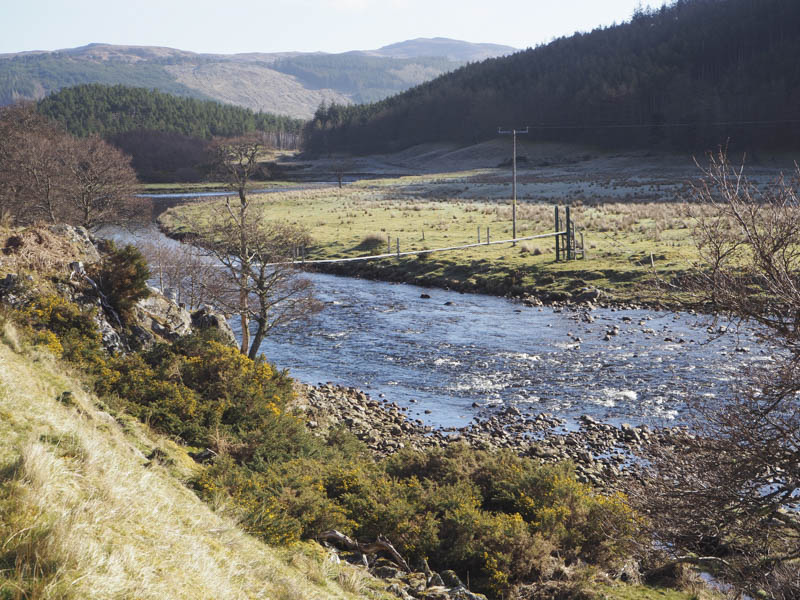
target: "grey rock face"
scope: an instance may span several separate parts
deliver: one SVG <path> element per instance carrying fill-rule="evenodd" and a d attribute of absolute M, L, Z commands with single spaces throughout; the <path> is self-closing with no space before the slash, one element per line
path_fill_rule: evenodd
<path fill-rule="evenodd" d="M 145 331 L 165 340 L 173 341 L 192 332 L 192 320 L 189 313 L 161 294 L 158 290 L 151 288 L 151 295 L 147 298 L 139 301 L 134 310 L 134 317 L 137 324 Z"/>
<path fill-rule="evenodd" d="M 51 232 L 65 238 L 80 248 L 84 254 L 84 262 L 89 263 L 98 262 L 101 258 L 99 252 L 95 246 L 89 233 L 83 226 L 73 226 L 65 224 L 55 224 L 48 227 Z"/>
<path fill-rule="evenodd" d="M 190 314 L 192 325 L 195 329 L 215 329 L 219 331 L 229 344 L 236 345 L 236 339 L 234 333 L 225 317 L 221 314 L 208 307 L 204 306 Z"/>

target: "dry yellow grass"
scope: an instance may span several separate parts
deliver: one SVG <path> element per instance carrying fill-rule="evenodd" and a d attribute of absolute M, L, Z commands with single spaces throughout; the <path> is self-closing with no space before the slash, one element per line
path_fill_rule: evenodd
<path fill-rule="evenodd" d="M 188 477 L 196 467 L 178 446 L 155 436 L 137 422 L 109 415 L 54 358 L 42 351 L 23 348 L 9 323 L 4 323 L 0 347 L 0 599 L 35 598 L 239 599 L 250 598 L 290 599 L 383 597 L 378 583 L 371 578 L 362 586 L 352 586 L 352 567 L 329 562 L 326 552 L 312 543 L 281 551 L 271 548 L 242 532 L 223 510 L 214 512 L 181 483 L 180 477 Z M 162 460 L 148 460 L 145 455 L 159 447 Z M 72 391 L 72 400 L 65 404 L 57 399 L 65 391 Z"/>

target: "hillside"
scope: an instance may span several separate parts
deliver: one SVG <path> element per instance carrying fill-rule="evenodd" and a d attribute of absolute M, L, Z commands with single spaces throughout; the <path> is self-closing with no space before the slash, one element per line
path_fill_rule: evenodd
<path fill-rule="evenodd" d="M 155 90 L 122 86 L 107 86 L 95 84 L 86 84 L 63 89 L 44 98 L 37 106 L 38 112 L 61 123 L 73 135 L 83 136 L 95 134 L 105 137 L 135 131 L 154 131 L 175 133 L 207 140 L 216 136 L 233 137 L 257 131 L 265 134 L 298 136 L 303 121 L 219 103 L 215 101 L 183 97 L 162 93 Z"/>
<path fill-rule="evenodd" d="M 30 52 L 0 55 L 0 106 L 24 99 L 37 100 L 61 88 L 85 83 L 116 84 L 157 89 L 163 92 L 202 99 L 212 99 L 260 111 L 307 119 L 322 102 L 348 104 L 352 102 L 375 101 L 452 70 L 468 61 L 512 52 L 509 47 L 437 39 L 433 40 L 415 40 L 370 51 L 357 51 L 340 54 L 306 53 L 251 53 L 232 55 L 198 54 L 170 48 L 97 44 L 51 52 Z"/>
<path fill-rule="evenodd" d="M 508 46 L 493 44 L 478 44 L 440 37 L 434 38 L 419 38 L 388 45 L 372 51 L 365 51 L 364 53 L 373 55 L 397 58 L 409 58 L 437 56 L 443 56 L 454 62 L 473 62 L 514 53 L 518 50 Z"/>
<path fill-rule="evenodd" d="M 434 142 L 476 143 L 496 137 L 498 127 L 532 127 L 527 139 L 590 144 L 607 148 L 653 148 L 697 153 L 730 142 L 731 150 L 793 150 L 800 130 L 800 69 L 794 59 L 800 51 L 800 4 L 791 0 L 680 0 L 654 11 L 638 11 L 629 23 L 562 38 L 547 45 L 465 67 L 377 103 L 360 106 L 332 106 L 316 115 L 307 132 L 307 146 L 313 153 L 348 152 L 363 154 L 396 151 L 418 144 Z"/>
<path fill-rule="evenodd" d="M 182 483 L 197 474 L 197 467 L 182 448 L 123 414 L 114 412 L 84 391 L 84 383 L 73 376 L 46 350 L 24 344 L 14 326 L 0 319 L 0 540 L 0 598 L 56 598 L 227 599 L 250 598 L 293 599 L 330 598 L 349 599 L 362 598 L 368 585 L 351 567 L 331 561 L 318 545 L 302 544 L 290 550 L 277 550 L 244 533 L 232 519 L 212 510 Z M 360 592 L 345 591 L 349 576 L 360 584 Z M 370 597 L 385 597 L 375 590 Z"/>
<path fill-rule="evenodd" d="M 497 447 L 473 446 L 417 427 L 392 404 L 382 406 L 354 388 L 299 386 L 262 357 L 252 360 L 240 354 L 223 322 L 203 308 L 191 314 L 153 289 L 134 305 L 120 303 L 145 287 L 143 278 L 126 276 L 142 259 L 134 250 L 93 241 L 83 228 L 60 225 L 0 230 L 0 537 L 0 598 L 268 598 L 275 600 L 314 598 L 465 600 L 511 599 L 587 597 L 687 600 L 691 593 L 630 584 L 619 579 L 643 538 L 640 523 L 627 499 L 598 483 L 579 482 L 574 466 L 554 456 L 548 462 Z M 382 430 L 369 445 L 358 440 L 362 417 Z M 321 538 L 344 548 L 335 553 L 314 542 Z M 714 597 L 692 583 L 692 598 Z M 118 276 L 110 294 L 110 275 Z"/>

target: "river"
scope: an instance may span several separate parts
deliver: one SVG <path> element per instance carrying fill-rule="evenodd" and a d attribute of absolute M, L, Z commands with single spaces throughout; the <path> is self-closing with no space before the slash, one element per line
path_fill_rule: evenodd
<path fill-rule="evenodd" d="M 547 412 L 565 419 L 567 428 L 575 427 L 579 416 L 587 414 L 603 422 L 657 425 L 684 424 L 687 398 L 702 396 L 713 399 L 729 393 L 730 384 L 749 367 L 772 360 L 773 349 L 757 339 L 753 330 L 745 328 L 718 335 L 726 323 L 709 324 L 709 317 L 650 310 L 596 309 L 592 311 L 526 307 L 502 298 L 318 274 L 309 275 L 325 308 L 306 325 L 272 333 L 260 348 L 270 361 L 305 383 L 329 382 L 356 387 L 406 407 L 409 415 L 437 427 L 461 427 L 478 416 L 512 404 L 528 414 Z M 172 243 L 153 227 L 134 235 L 120 230 L 101 232 L 124 243 L 146 239 Z"/>

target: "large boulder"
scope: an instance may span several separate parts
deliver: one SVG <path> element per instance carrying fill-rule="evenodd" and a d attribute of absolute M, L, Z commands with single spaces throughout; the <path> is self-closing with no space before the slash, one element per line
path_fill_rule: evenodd
<path fill-rule="evenodd" d="M 224 315 L 206 306 L 203 306 L 191 314 L 191 321 L 194 328 L 199 330 L 212 329 L 217 330 L 226 341 L 232 345 L 236 345 L 236 339 L 233 331 Z"/>
<path fill-rule="evenodd" d="M 149 297 L 139 301 L 136 305 L 133 312 L 133 324 L 131 328 L 137 332 L 137 346 L 146 346 L 158 339 L 173 341 L 192 332 L 192 321 L 190 313 L 167 298 L 158 290 L 151 287 Z"/>

